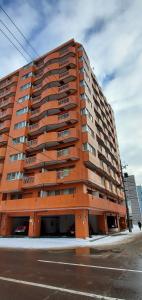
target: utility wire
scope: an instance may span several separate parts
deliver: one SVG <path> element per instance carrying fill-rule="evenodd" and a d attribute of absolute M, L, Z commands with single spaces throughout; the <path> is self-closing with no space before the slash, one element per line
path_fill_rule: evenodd
<path fill-rule="evenodd" d="M 4 7 L 3 9 L 1 5 L 0 4 L 0 8 L 3 12 L 8 18 L 15 27 L 17 30 L 19 32 L 26 42 L 34 52 L 38 57 L 39 55 L 35 49 L 31 44 L 27 38 L 16 24 L 13 20 L 4 9 Z"/>
<path fill-rule="evenodd" d="M 16 49 L 24 58 L 28 63 L 29 63 L 29 62 L 26 57 L 19 49 L 13 42 L 5 32 L 0 28 L 1 33 L 6 37 L 9 41 Z"/>
<path fill-rule="evenodd" d="M 17 38 L 8 27 L 0 18 L 1 25 L 2 24 L 12 36 L 24 51 L 30 58 L 31 59 L 33 60 L 33 58 L 26 50 L 23 46 L 19 41 Z"/>

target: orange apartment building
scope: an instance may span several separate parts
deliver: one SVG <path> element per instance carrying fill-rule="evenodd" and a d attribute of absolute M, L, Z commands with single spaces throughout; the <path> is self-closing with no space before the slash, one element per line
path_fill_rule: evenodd
<path fill-rule="evenodd" d="M 121 175 L 120 160 L 113 112 L 102 91 L 90 66 L 89 60 L 82 45 L 73 39 L 0 80 L 0 236 L 14 235 L 16 226 L 26 226 L 28 236 L 32 237 L 56 235 L 69 235 L 72 231 L 76 237 L 83 238 L 87 237 L 91 234 L 102 233 L 107 233 L 112 230 L 118 230 L 126 226 L 125 218 L 126 212 Z"/>

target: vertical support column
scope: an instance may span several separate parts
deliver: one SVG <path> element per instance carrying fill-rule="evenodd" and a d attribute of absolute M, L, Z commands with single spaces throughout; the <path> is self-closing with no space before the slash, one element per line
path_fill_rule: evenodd
<path fill-rule="evenodd" d="M 29 228 L 28 235 L 30 237 L 39 237 L 40 235 L 41 220 L 40 215 L 39 217 L 36 213 L 30 216 L 29 224 Z"/>
<path fill-rule="evenodd" d="M 116 218 L 116 225 L 118 229 L 119 232 L 120 230 L 119 217 L 119 216 L 117 213 Z"/>
<path fill-rule="evenodd" d="M 99 231 L 104 234 L 108 234 L 108 228 L 107 221 L 107 217 L 104 213 L 102 216 L 101 214 L 98 218 Z"/>
<path fill-rule="evenodd" d="M 11 235 L 12 231 L 12 222 L 11 217 L 4 213 L 3 212 L 1 218 L 0 231 L 0 235 L 4 237 L 7 236 Z"/>
<path fill-rule="evenodd" d="M 121 231 L 122 230 L 127 229 L 127 223 L 125 215 L 124 217 L 120 217 L 119 222 L 119 226 Z"/>
<path fill-rule="evenodd" d="M 78 238 L 85 238 L 89 236 L 89 232 L 88 215 L 88 210 L 80 210 L 75 213 L 75 237 Z"/>

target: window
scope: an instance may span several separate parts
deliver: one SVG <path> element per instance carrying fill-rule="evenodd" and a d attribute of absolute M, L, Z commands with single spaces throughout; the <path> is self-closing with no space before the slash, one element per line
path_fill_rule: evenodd
<path fill-rule="evenodd" d="M 69 175 L 70 171 L 70 169 L 68 168 L 64 168 L 66 169 L 61 169 L 58 171 L 57 172 L 57 177 L 61 179 Z"/>
<path fill-rule="evenodd" d="M 94 139 L 94 131 L 86 124 L 82 126 L 82 132 L 88 132 Z"/>
<path fill-rule="evenodd" d="M 16 115 L 21 115 L 28 112 L 28 107 L 24 107 L 24 108 L 16 111 Z"/>
<path fill-rule="evenodd" d="M 32 76 L 33 74 L 34 73 L 30 72 L 28 73 L 23 76 L 22 77 L 23 80 L 28 78 Z"/>
<path fill-rule="evenodd" d="M 41 195 L 40 191 L 38 196 L 42 197 L 52 196 L 64 195 L 73 194 L 77 191 L 76 190 L 75 188 L 70 188 L 66 189 L 56 190 L 42 191 L 42 196 Z"/>
<path fill-rule="evenodd" d="M 20 160 L 24 160 L 25 158 L 25 154 L 23 153 L 15 153 L 17 154 L 10 155 L 10 160 L 13 161 Z"/>
<path fill-rule="evenodd" d="M 86 100 L 88 103 L 88 105 L 89 103 L 92 109 L 92 105 L 93 106 L 91 101 L 87 95 L 86 94 L 85 92 L 84 94 L 82 94 L 80 95 L 82 100 Z"/>
<path fill-rule="evenodd" d="M 22 179 L 23 177 L 23 173 L 21 172 L 10 172 L 12 173 L 8 173 L 7 176 L 7 180 L 12 181 L 13 180 Z"/>
<path fill-rule="evenodd" d="M 27 123 L 26 121 L 22 121 L 18 123 L 17 122 L 14 126 L 14 129 L 17 129 L 26 127 Z"/>
<path fill-rule="evenodd" d="M 68 136 L 69 134 L 69 130 L 68 129 L 63 131 L 58 132 L 58 137 Z"/>
<path fill-rule="evenodd" d="M 88 143 L 84 143 L 83 146 L 83 151 L 87 151 L 91 152 L 95 157 L 96 155 L 96 151 L 94 147 Z"/>
<path fill-rule="evenodd" d="M 65 148 L 63 149 L 57 150 L 57 156 L 60 157 L 58 156 L 68 155 L 69 153 L 69 148 Z"/>
<path fill-rule="evenodd" d="M 20 87 L 20 90 L 24 90 L 29 88 L 30 86 L 31 88 L 31 83 L 28 83 Z"/>
<path fill-rule="evenodd" d="M 22 103 L 27 100 L 29 100 L 30 96 L 31 95 L 26 95 L 22 97 L 17 100 L 18 103 Z"/>
<path fill-rule="evenodd" d="M 68 117 L 69 117 L 69 113 L 65 113 L 60 115 L 59 114 L 58 119 L 64 119 Z"/>
<path fill-rule="evenodd" d="M 87 108 L 83 108 L 82 110 L 81 108 L 81 114 L 83 115 L 87 115 L 92 122 L 93 122 L 93 117 Z"/>
<path fill-rule="evenodd" d="M 13 144 L 18 144 L 27 142 L 26 141 L 26 137 L 25 136 L 22 136 L 12 139 Z"/>

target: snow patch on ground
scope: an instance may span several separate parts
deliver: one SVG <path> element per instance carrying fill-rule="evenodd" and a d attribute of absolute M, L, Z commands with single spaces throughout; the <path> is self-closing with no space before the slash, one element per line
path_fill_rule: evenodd
<path fill-rule="evenodd" d="M 0 237 L 0 248 L 9 248 L 30 249 L 65 249 L 81 247 L 91 247 L 107 245 L 111 245 L 117 243 L 124 242 L 128 240 L 137 235 L 140 231 L 138 227 L 134 226 L 132 234 L 131 232 L 130 234 L 128 230 L 111 235 L 97 235 L 90 238 L 85 239 L 67 238 L 39 238 L 17 237 L 19 238 L 12 237 L 4 238 Z"/>

